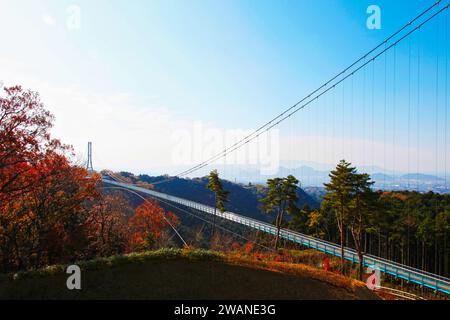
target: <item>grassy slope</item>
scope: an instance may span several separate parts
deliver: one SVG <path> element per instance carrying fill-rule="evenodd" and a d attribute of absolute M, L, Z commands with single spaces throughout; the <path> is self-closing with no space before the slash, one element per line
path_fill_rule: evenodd
<path fill-rule="evenodd" d="M 16 280 L 6 277 L 0 280 L 0 299 L 7 299 L 376 299 L 375 295 L 370 292 L 362 284 L 349 279 L 304 266 L 257 262 L 236 258 L 229 258 L 216 253 L 196 250 L 187 252 L 179 250 L 165 250 L 104 259 L 79 264 L 82 270 L 82 291 L 68 291 L 65 286 L 66 277 L 63 266 L 55 266 L 39 272 L 26 273 L 15 276 Z"/>

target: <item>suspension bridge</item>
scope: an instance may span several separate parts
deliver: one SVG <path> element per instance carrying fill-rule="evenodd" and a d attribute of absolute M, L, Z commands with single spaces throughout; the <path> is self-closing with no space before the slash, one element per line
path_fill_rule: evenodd
<path fill-rule="evenodd" d="M 283 147 L 291 156 L 296 152 L 315 154 L 317 158 L 324 154 L 339 159 L 349 158 L 372 170 L 371 174 L 376 173 L 374 168 L 378 165 L 384 168 L 390 167 L 392 175 L 388 180 L 385 170 L 379 186 L 386 190 L 405 188 L 423 191 L 415 180 L 410 177 L 401 182 L 396 173 L 399 167 L 408 172 L 415 169 L 418 173 L 425 164 L 429 165 L 431 155 L 436 177 L 443 172 L 444 178 L 438 180 L 437 186 L 447 193 L 447 154 L 448 90 L 449 31 L 448 18 L 449 4 L 437 1 L 386 39 L 286 110 L 248 135 L 198 164 L 166 179 L 151 184 L 156 185 L 168 182 L 175 177 L 191 177 L 203 169 L 255 143 L 265 134 L 275 127 L 287 129 L 290 136 L 310 136 L 310 140 L 306 148 L 298 148 L 296 139 L 290 139 Z M 151 197 L 169 205 L 200 211 L 263 232 L 276 235 L 276 226 L 232 212 L 215 212 L 214 208 L 203 204 L 103 176 L 102 180 L 104 184 L 133 191 Z M 450 279 L 445 277 L 365 253 L 362 263 L 365 267 L 450 295 Z M 281 229 L 281 238 L 337 257 L 341 256 L 340 248 L 337 244 L 286 229 Z M 345 247 L 344 258 L 354 263 L 359 262 L 356 251 Z M 430 39 L 434 39 L 433 59 L 424 53 L 430 44 Z M 364 139 L 364 143 L 345 139 L 352 138 L 357 130 Z M 92 170 L 92 148 L 89 144 L 88 170 Z M 423 119 L 431 114 L 435 117 L 433 121 Z M 397 143 L 405 145 L 405 149 L 397 150 Z M 424 147 L 430 147 L 427 152 L 419 152 Z M 435 29 L 426 29 L 434 23 Z"/>
<path fill-rule="evenodd" d="M 200 203 L 177 197 L 125 183 L 119 182 L 112 180 L 108 177 L 103 177 L 102 181 L 107 184 L 135 191 L 149 196 L 155 199 L 168 204 L 176 204 L 208 214 L 217 216 L 226 220 L 234 222 L 250 228 L 258 230 L 269 234 L 276 235 L 277 231 L 276 226 L 250 218 L 231 212 L 215 212 L 214 208 Z M 383 259 L 369 255 L 364 255 L 363 265 L 382 272 L 432 289 L 444 293 L 450 294 L 450 279 Z M 286 240 L 294 242 L 306 247 L 312 248 L 334 256 L 341 257 L 340 247 L 336 244 L 306 235 L 286 229 L 282 229 L 280 233 L 280 237 Z M 358 263 L 359 261 L 356 251 L 349 248 L 344 248 L 344 258 L 354 263 Z"/>

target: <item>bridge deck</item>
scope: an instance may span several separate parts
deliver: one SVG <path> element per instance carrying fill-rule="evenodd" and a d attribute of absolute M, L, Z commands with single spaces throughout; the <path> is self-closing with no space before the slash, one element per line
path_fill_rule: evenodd
<path fill-rule="evenodd" d="M 450 279 L 391 261 L 371 255 L 364 255 L 363 261 L 363 265 L 397 277 L 450 295 Z M 341 257 L 340 246 L 330 242 L 286 229 L 282 229 L 279 236 L 287 240 L 339 257 Z M 163 193 L 139 187 L 129 184 L 117 182 L 104 178 L 102 182 L 140 192 L 151 196 L 155 198 L 164 200 L 191 208 L 210 214 L 214 214 L 214 208 L 209 206 L 185 199 L 173 196 Z M 276 227 L 270 224 L 263 222 L 231 212 L 224 212 L 216 211 L 217 216 L 261 231 L 275 235 L 277 231 Z M 357 263 L 359 262 L 356 251 L 349 248 L 344 248 L 344 259 Z"/>

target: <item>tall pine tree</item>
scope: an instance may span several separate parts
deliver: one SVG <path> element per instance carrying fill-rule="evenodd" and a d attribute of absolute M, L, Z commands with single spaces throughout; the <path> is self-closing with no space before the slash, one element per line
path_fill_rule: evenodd
<path fill-rule="evenodd" d="M 297 190 L 299 182 L 294 176 L 290 175 L 285 178 L 280 178 L 268 179 L 267 184 L 268 190 L 265 198 L 261 200 L 264 205 L 264 211 L 267 213 L 271 213 L 276 212 L 276 217 L 275 224 L 277 229 L 277 233 L 275 241 L 275 249 L 278 249 L 281 226 L 283 221 L 283 217 L 286 213 L 291 214 L 295 213 L 298 209 L 295 203 L 298 201 Z"/>
<path fill-rule="evenodd" d="M 362 238 L 363 234 L 369 226 L 370 218 L 372 213 L 375 209 L 378 194 L 372 191 L 371 187 L 374 183 L 371 179 L 369 175 L 364 173 L 365 174 L 352 174 L 353 184 L 353 197 L 349 212 L 349 228 L 352 234 L 354 245 L 358 255 L 359 263 L 359 277 L 362 281 L 363 269 L 363 257 Z"/>
<path fill-rule="evenodd" d="M 324 185 L 328 193 L 324 197 L 324 205 L 327 205 L 334 209 L 338 228 L 340 233 L 341 259 L 341 268 L 343 274 L 344 272 L 345 261 L 344 258 L 344 235 L 348 216 L 352 202 L 352 196 L 354 179 L 353 177 L 357 170 L 349 163 L 342 159 L 335 170 L 331 171 L 330 175 L 330 183 Z"/>
<path fill-rule="evenodd" d="M 210 172 L 208 177 L 208 181 L 207 188 L 213 192 L 215 197 L 214 215 L 213 222 L 213 229 L 212 234 L 214 235 L 215 231 L 216 219 L 216 211 L 218 208 L 221 212 L 225 212 L 225 203 L 229 200 L 227 200 L 229 193 L 228 191 L 224 190 L 223 186 L 219 178 L 219 175 L 216 169 Z"/>

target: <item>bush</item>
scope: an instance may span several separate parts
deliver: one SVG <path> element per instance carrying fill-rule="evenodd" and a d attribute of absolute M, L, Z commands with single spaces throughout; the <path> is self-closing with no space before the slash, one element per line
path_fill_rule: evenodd
<path fill-rule="evenodd" d="M 151 260 L 164 259 L 171 259 L 182 258 L 201 261 L 218 261 L 223 260 L 224 255 L 221 253 L 209 250 L 199 249 L 189 249 L 166 248 L 153 251 L 136 252 L 124 255 L 118 255 L 105 258 L 101 258 L 85 261 L 81 261 L 74 264 L 78 265 L 82 270 L 98 270 L 103 268 L 112 267 L 128 264 L 144 263 Z M 53 265 L 34 271 L 26 271 L 13 274 L 0 274 L 0 281 L 25 279 L 26 278 L 43 277 L 58 274 L 64 274 L 68 266 L 69 265 Z"/>
<path fill-rule="evenodd" d="M 183 256 L 188 258 L 189 259 L 193 260 L 212 261 L 218 261 L 223 260 L 224 254 L 215 251 L 200 249 L 184 249 L 183 252 Z"/>

